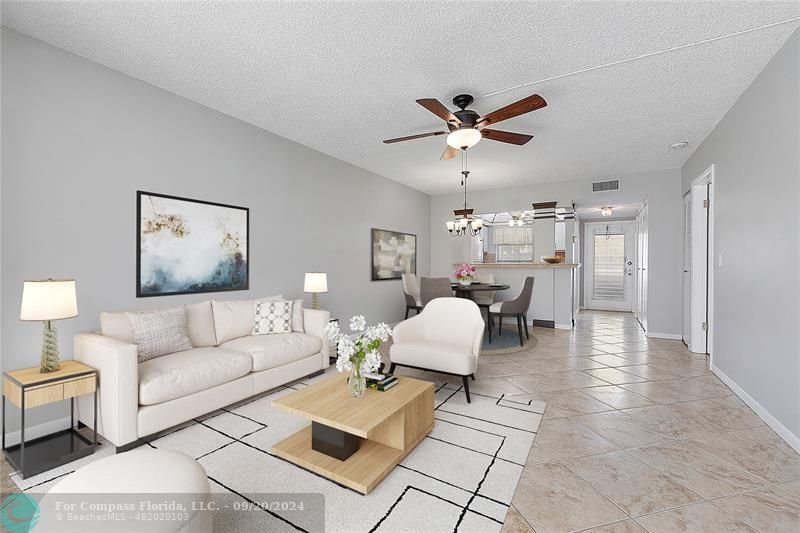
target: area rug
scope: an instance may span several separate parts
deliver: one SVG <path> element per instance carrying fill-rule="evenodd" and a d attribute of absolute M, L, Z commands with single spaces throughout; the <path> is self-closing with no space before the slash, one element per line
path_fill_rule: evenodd
<path fill-rule="evenodd" d="M 519 342 L 519 334 L 516 324 L 512 325 L 503 325 L 503 335 L 497 335 L 498 331 L 496 327 L 492 330 L 492 342 L 489 344 L 488 333 L 485 331 L 481 351 L 481 355 L 505 354 L 509 354 L 527 350 L 534 348 L 537 344 L 537 339 L 532 330 L 536 329 L 529 326 L 529 339 L 523 336 L 524 344 L 521 346 Z"/>
<path fill-rule="evenodd" d="M 272 445 L 308 424 L 308 420 L 272 409 L 271 401 L 325 377 L 335 370 L 329 369 L 325 375 L 293 384 L 202 417 L 164 433 L 148 443 L 152 448 L 178 450 L 196 459 L 206 471 L 216 500 L 222 503 L 238 500 L 257 502 L 268 496 L 290 493 L 320 495 L 324 498 L 324 524 L 293 512 L 254 506 L 255 511 L 243 512 L 232 508 L 216 511 L 214 516 L 215 532 L 220 533 L 249 531 L 414 532 L 495 532 L 500 531 L 545 409 L 545 403 L 511 401 L 502 397 L 471 393 L 472 403 L 467 404 L 459 377 L 436 383 L 435 428 L 370 494 L 364 496 L 278 458 L 270 452 Z M 112 452 L 109 446 L 102 446 L 95 455 L 46 473 L 23 480 L 13 473 L 12 479 L 21 490 L 43 492 L 80 466 Z"/>

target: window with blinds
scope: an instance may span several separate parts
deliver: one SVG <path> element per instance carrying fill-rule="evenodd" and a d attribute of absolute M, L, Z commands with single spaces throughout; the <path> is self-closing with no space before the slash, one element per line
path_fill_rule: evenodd
<path fill-rule="evenodd" d="M 593 298 L 599 300 L 625 300 L 625 234 L 594 235 Z"/>

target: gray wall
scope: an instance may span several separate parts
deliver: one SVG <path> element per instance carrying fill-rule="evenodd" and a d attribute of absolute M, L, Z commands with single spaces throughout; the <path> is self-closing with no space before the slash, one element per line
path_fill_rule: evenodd
<path fill-rule="evenodd" d="M 676 169 L 620 176 L 622 190 L 618 193 L 626 198 L 646 199 L 649 206 L 649 267 L 648 324 L 650 333 L 681 335 L 681 272 L 681 178 L 680 171 Z M 592 179 L 580 179 L 571 181 L 545 183 L 519 187 L 471 191 L 469 195 L 469 204 L 479 213 L 529 209 L 532 202 L 556 201 L 561 205 L 569 205 L 571 201 L 596 200 L 600 196 L 591 192 Z M 454 258 L 460 256 L 463 238 L 457 239 L 450 236 L 444 226 L 446 220 L 452 218 L 452 210 L 463 204 L 463 192 L 432 196 L 431 204 L 431 275 L 452 275 Z M 471 176 L 473 185 L 479 179 Z"/>
<path fill-rule="evenodd" d="M 418 271 L 426 276 L 430 259 L 430 196 L 325 155 L 3 27 L 2 32 L 2 365 L 7 369 L 38 364 L 42 325 L 17 320 L 23 279 L 68 276 L 77 280 L 80 317 L 58 323 L 63 358 L 71 358 L 71 338 L 75 332 L 97 328 L 99 311 L 166 307 L 210 298 L 233 299 L 280 293 L 301 298 L 305 271 L 327 271 L 330 292 L 322 296 L 322 303 L 336 318 L 364 312 L 370 322 L 401 320 L 405 308 L 400 281 L 370 282 L 370 230 L 372 226 L 418 234 Z M 137 299 L 135 295 L 135 193 L 138 189 L 250 207 L 250 291 Z M 67 414 L 65 406 L 60 411 L 34 410 L 31 424 Z"/>
<path fill-rule="evenodd" d="M 796 32 L 788 41 L 689 159 L 682 169 L 683 190 L 689 190 L 691 181 L 711 165 L 715 164 L 715 249 L 723 258 L 722 266 L 714 259 L 714 364 L 800 440 L 800 311 L 797 306 L 800 293 L 800 222 L 798 206 L 800 194 L 800 33 Z"/>

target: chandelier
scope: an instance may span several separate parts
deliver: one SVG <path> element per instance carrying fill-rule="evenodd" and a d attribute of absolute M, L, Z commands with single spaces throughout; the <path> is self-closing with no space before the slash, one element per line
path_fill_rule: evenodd
<path fill-rule="evenodd" d="M 460 237 L 466 235 L 476 236 L 480 234 L 483 226 L 483 219 L 473 215 L 473 209 L 467 207 L 467 183 L 469 172 L 466 168 L 466 150 L 462 150 L 462 176 L 461 184 L 464 189 L 464 205 L 463 209 L 454 209 L 454 220 L 446 221 L 446 226 L 451 236 L 456 237 Z"/>

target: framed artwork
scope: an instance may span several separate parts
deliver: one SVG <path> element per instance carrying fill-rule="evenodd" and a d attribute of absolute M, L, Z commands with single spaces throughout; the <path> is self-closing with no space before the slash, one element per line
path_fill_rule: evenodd
<path fill-rule="evenodd" d="M 401 279 L 402 274 L 412 273 L 416 274 L 417 261 L 416 256 L 416 235 L 381 229 L 373 228 L 371 234 L 372 259 L 371 263 L 372 281 L 381 280 Z"/>
<path fill-rule="evenodd" d="M 241 207 L 141 191 L 137 191 L 137 244 L 136 287 L 137 297 L 143 297 L 241 290 L 249 289 L 249 209 Z"/>

